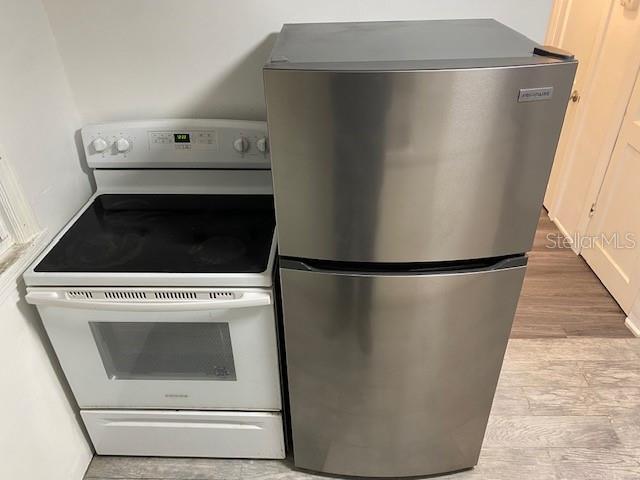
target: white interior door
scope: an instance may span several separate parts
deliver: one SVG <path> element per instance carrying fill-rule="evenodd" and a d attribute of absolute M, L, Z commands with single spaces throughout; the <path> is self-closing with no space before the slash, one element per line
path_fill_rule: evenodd
<path fill-rule="evenodd" d="M 606 0 L 598 1 L 573 0 L 566 20 L 568 31 L 575 27 L 578 35 L 593 39 L 593 25 L 596 15 L 601 18 L 592 51 L 588 56 L 588 69 L 580 72 L 582 85 L 578 87 L 581 97 L 573 120 L 569 119 L 558 153 L 557 161 L 545 203 L 553 220 L 564 233 L 572 236 L 586 232 L 591 206 L 595 201 L 602 183 L 633 86 L 640 59 L 640 20 L 637 11 L 628 10 L 617 1 Z M 576 244 L 574 250 L 579 253 L 580 245 Z M 560 44 L 571 50 L 570 45 Z"/>
<path fill-rule="evenodd" d="M 577 120 L 581 106 L 585 103 L 579 101 L 589 77 L 589 72 L 593 65 L 601 40 L 602 32 L 608 16 L 612 0 L 559 0 L 555 2 L 545 43 L 559 47 L 574 54 L 579 61 L 578 67 L 574 81 L 573 91 L 578 95 L 572 97 L 566 112 L 562 131 L 558 145 L 544 203 L 552 213 L 561 178 L 566 170 L 568 145 L 575 134 Z"/>
<path fill-rule="evenodd" d="M 594 214 L 588 226 L 588 235 L 594 239 L 590 244 L 590 248 L 583 248 L 582 254 L 592 268 L 626 313 L 630 312 L 635 297 L 640 287 L 640 200 L 640 81 L 636 80 L 634 90 L 625 115 L 618 139 L 615 146 L 596 206 Z"/>

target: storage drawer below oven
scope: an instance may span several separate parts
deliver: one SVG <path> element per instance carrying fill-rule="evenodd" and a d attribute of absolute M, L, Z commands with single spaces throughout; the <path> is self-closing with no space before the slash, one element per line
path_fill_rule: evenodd
<path fill-rule="evenodd" d="M 264 458 L 279 459 L 285 456 L 282 418 L 280 413 L 253 412 L 186 411 L 82 410 L 81 414 L 97 453 L 103 455 L 200 457 L 251 458 Z"/>

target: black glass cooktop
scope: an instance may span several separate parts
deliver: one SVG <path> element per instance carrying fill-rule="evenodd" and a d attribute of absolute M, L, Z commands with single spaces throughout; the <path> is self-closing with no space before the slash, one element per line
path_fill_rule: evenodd
<path fill-rule="evenodd" d="M 48 272 L 219 273 L 258 273 L 266 270 L 275 226 L 273 199 L 272 195 L 203 195 L 105 194 L 97 197 L 34 270 L 38 272 Z"/>

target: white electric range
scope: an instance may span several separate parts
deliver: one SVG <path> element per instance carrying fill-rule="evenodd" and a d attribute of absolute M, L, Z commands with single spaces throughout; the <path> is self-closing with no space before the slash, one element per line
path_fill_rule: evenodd
<path fill-rule="evenodd" d="M 76 399 L 93 444 L 98 454 L 123 455 L 283 458 L 285 454 L 273 284 L 276 245 L 271 176 L 265 123 L 221 120 L 160 120 L 85 126 L 81 131 L 88 164 L 93 169 L 97 191 L 24 274 L 28 302 L 35 304 Z"/>

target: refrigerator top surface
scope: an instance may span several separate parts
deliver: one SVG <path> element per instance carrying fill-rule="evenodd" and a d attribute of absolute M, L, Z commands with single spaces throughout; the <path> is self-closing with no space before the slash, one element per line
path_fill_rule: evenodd
<path fill-rule="evenodd" d="M 284 24 L 265 69 L 306 70 L 379 71 L 480 68 L 545 64 L 566 61 L 546 56 L 534 55 L 533 51 L 537 43 L 494 19 L 459 19 L 447 20 Z"/>

